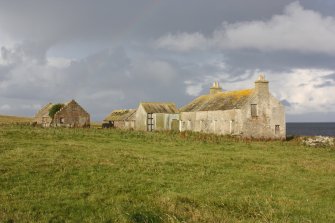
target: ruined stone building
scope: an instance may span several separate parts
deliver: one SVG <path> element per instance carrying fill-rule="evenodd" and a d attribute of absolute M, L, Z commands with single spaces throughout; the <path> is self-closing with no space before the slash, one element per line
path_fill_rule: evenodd
<path fill-rule="evenodd" d="M 135 121 L 136 109 L 124 109 L 120 110 L 115 110 L 110 113 L 103 121 L 103 127 L 113 128 L 128 129 L 135 129 Z"/>
<path fill-rule="evenodd" d="M 199 97 L 180 109 L 180 131 L 193 131 L 218 134 L 227 134 L 238 135 L 243 137 L 262 138 L 271 138 L 284 139 L 286 136 L 285 111 L 284 107 L 269 91 L 269 83 L 262 74 L 260 75 L 253 89 L 248 89 L 233 91 L 223 91 L 216 81 L 210 89 L 210 93 Z"/>
<path fill-rule="evenodd" d="M 156 131 L 165 130 L 179 130 L 179 112 L 174 103 L 169 103 L 147 102 L 140 103 L 135 116 L 135 129 L 145 131 L 151 131 L 158 130 Z"/>
<path fill-rule="evenodd" d="M 34 119 L 35 123 L 44 127 L 54 126 L 55 127 L 59 126 L 64 127 L 90 127 L 90 115 L 74 100 L 72 100 L 62 105 L 60 109 L 56 112 L 52 118 L 50 115 L 50 110 L 56 105 L 49 103 L 44 106 L 41 110 L 37 112 Z"/>
<path fill-rule="evenodd" d="M 35 122 L 37 124 L 42 126 L 43 127 L 48 127 L 50 126 L 52 122 L 52 118 L 49 116 L 49 112 L 51 108 L 53 105 L 52 103 L 48 103 L 39 110 L 36 114 L 33 122 Z"/>

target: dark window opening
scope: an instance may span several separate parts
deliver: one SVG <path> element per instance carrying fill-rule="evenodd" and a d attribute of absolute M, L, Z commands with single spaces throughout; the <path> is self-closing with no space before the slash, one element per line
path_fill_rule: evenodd
<path fill-rule="evenodd" d="M 275 125 L 275 133 L 277 136 L 280 132 L 280 125 Z"/>
<path fill-rule="evenodd" d="M 251 116 L 253 117 L 257 117 L 257 104 L 251 104 Z"/>
<path fill-rule="evenodd" d="M 152 131 L 154 130 L 154 126 L 153 115 L 152 113 L 148 113 L 147 116 L 147 131 Z"/>

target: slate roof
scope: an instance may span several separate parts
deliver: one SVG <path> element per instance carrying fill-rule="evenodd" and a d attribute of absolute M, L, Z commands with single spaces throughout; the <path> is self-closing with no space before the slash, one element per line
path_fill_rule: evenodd
<path fill-rule="evenodd" d="M 136 109 L 124 109 L 120 110 L 115 110 L 110 113 L 103 121 L 123 121 L 132 120 L 134 119 L 134 115 L 136 111 Z"/>
<path fill-rule="evenodd" d="M 231 91 L 221 92 L 213 94 L 203 95 L 195 99 L 191 102 L 180 109 L 181 112 L 186 112 L 205 111 L 228 110 L 236 108 L 241 108 L 246 102 L 246 101 L 253 92 L 253 89 L 244 89 L 246 90 Z"/>
<path fill-rule="evenodd" d="M 149 113 L 161 113 L 174 114 L 179 113 L 179 111 L 174 103 L 169 103 L 171 102 L 166 103 L 154 102 L 142 102 L 141 104 L 146 112 Z"/>

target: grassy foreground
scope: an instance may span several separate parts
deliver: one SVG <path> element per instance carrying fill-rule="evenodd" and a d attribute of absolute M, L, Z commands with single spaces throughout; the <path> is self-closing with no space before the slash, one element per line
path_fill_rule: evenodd
<path fill-rule="evenodd" d="M 92 129 L 45 129 L 26 126 L 0 126 L 0 222 L 335 222 L 335 150 L 331 148 L 310 148 L 299 145 L 296 141 L 282 142 L 245 142 L 227 138 L 197 134 L 125 132 L 114 130 Z"/>

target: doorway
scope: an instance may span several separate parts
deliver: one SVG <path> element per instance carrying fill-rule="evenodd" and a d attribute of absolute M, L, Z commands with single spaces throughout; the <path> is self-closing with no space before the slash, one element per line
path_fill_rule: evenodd
<path fill-rule="evenodd" d="M 153 113 L 148 113 L 147 116 L 147 131 L 153 131 L 154 129 L 154 128 Z"/>

